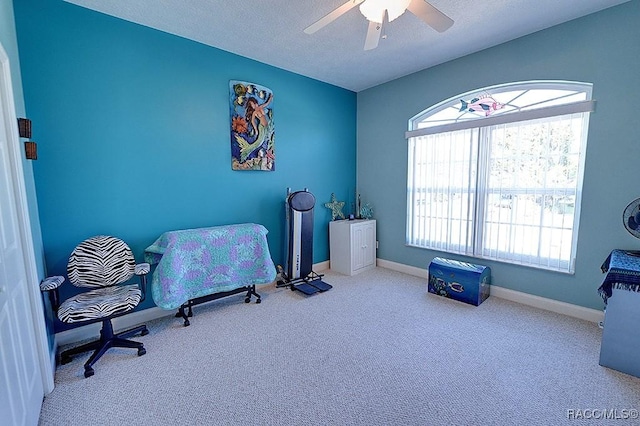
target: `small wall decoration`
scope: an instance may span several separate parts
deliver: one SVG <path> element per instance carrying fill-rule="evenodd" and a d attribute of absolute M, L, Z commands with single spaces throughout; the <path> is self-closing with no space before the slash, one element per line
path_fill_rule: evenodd
<path fill-rule="evenodd" d="M 346 219 L 342 211 L 345 203 L 337 200 L 334 192 L 331 195 L 331 202 L 325 203 L 324 206 L 332 210 L 332 222 L 337 218 Z"/>
<path fill-rule="evenodd" d="M 37 160 L 37 145 L 35 141 L 26 141 L 24 142 L 25 146 L 25 153 L 26 159 L 33 160 Z"/>
<path fill-rule="evenodd" d="M 32 137 L 32 133 L 31 126 L 32 124 L 30 119 L 22 118 L 18 118 L 17 121 L 18 121 L 19 135 L 21 138 L 25 138 L 29 139 Z"/>
<path fill-rule="evenodd" d="M 232 170 L 252 170 L 275 171 L 275 153 L 274 149 L 275 137 L 275 132 L 273 116 L 273 94 L 271 90 L 258 84 L 235 80 L 231 80 L 229 85 L 230 89 L 231 146 L 232 160 Z"/>
<path fill-rule="evenodd" d="M 359 213 L 360 218 L 365 219 L 371 219 L 373 216 L 373 210 L 369 203 L 366 203 L 360 208 Z"/>
<path fill-rule="evenodd" d="M 461 100 L 461 105 L 460 112 L 466 111 L 471 112 L 483 112 L 487 116 L 491 115 L 494 112 L 505 107 L 502 103 L 497 102 L 490 94 L 486 93 L 482 95 L 474 98 L 469 101 Z"/>
<path fill-rule="evenodd" d="M 25 138 L 30 139 L 32 136 L 32 123 L 30 119 L 22 118 L 17 119 L 18 124 L 19 136 L 21 138 Z M 34 141 L 24 141 L 25 151 L 25 155 L 26 159 L 31 160 L 37 160 L 37 143 Z"/>

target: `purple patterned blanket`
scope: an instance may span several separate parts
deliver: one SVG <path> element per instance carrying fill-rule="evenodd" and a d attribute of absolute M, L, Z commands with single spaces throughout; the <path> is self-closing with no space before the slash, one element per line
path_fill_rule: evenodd
<path fill-rule="evenodd" d="M 151 283 L 152 296 L 156 305 L 164 309 L 176 309 L 189 300 L 216 293 L 234 290 L 241 287 L 262 284 L 269 284 L 275 280 L 276 272 L 269 250 L 266 238 L 268 232 L 264 226 L 257 224 L 239 224 L 233 225 L 165 232 L 151 245 L 145 249 L 145 261 L 151 264 L 157 264 Z"/>

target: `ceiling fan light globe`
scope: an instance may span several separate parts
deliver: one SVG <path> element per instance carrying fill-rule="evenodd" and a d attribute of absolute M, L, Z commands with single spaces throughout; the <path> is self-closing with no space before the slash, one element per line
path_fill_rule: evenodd
<path fill-rule="evenodd" d="M 411 2 L 411 0 L 365 0 L 359 7 L 361 13 L 371 22 L 383 23 L 385 9 L 387 11 L 388 17 L 388 21 L 390 22 L 402 15 L 404 13 Z"/>

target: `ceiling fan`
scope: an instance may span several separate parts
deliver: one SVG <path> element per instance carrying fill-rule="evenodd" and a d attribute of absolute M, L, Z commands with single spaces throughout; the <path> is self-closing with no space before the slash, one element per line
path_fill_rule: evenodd
<path fill-rule="evenodd" d="M 454 21 L 424 0 L 349 0 L 322 18 L 305 29 L 304 32 L 308 34 L 312 34 L 335 20 L 356 6 L 360 5 L 360 11 L 369 21 L 368 29 L 364 47 L 364 50 L 370 50 L 376 48 L 378 45 L 382 30 L 383 23 L 392 21 L 408 10 L 434 29 L 439 32 L 443 32 L 453 25 Z"/>

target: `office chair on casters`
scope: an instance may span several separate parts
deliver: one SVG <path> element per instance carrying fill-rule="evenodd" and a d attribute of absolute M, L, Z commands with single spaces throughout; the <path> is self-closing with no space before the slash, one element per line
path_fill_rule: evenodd
<path fill-rule="evenodd" d="M 126 243 L 117 238 L 109 236 L 95 236 L 84 241 L 75 248 L 68 261 L 67 272 L 70 282 L 77 287 L 89 288 L 90 290 L 71 297 L 59 305 L 58 287 L 66 280 L 61 276 L 56 276 L 45 279 L 40 286 L 42 291 L 49 291 L 53 309 L 61 321 L 67 323 L 82 323 L 87 324 L 102 321 L 102 327 L 99 340 L 70 349 L 60 354 L 60 363 L 65 364 L 71 361 L 71 356 L 92 350 L 95 350 L 84 366 L 84 376 L 88 378 L 94 374 L 93 364 L 112 347 L 137 348 L 138 357 L 144 355 L 146 351 L 142 343 L 125 339 L 138 333 L 143 336 L 149 333 L 147 327 L 142 325 L 120 333 L 114 333 L 111 319 L 132 311 L 146 297 L 146 275 L 150 270 L 150 266 L 147 262 L 136 265 L 132 251 Z M 130 279 L 135 273 L 140 279 L 140 284 L 120 285 Z"/>

